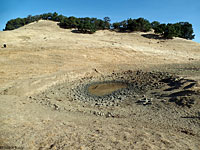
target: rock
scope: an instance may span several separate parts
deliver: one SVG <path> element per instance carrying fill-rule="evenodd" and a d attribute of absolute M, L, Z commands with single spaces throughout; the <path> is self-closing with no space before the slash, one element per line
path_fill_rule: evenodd
<path fill-rule="evenodd" d="M 59 106 L 55 104 L 53 105 L 55 110 L 58 110 L 59 108 Z"/>
<path fill-rule="evenodd" d="M 152 99 L 149 99 L 145 97 L 141 99 L 136 102 L 136 103 L 146 105 L 152 104 L 152 100 L 154 99 L 150 98 Z"/>

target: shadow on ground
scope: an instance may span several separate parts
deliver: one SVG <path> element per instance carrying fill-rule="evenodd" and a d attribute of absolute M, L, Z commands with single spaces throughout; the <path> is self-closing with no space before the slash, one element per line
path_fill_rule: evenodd
<path fill-rule="evenodd" d="M 167 39 L 160 36 L 161 35 L 151 34 L 143 34 L 140 36 L 142 36 L 149 39 L 161 39 L 165 40 Z"/>

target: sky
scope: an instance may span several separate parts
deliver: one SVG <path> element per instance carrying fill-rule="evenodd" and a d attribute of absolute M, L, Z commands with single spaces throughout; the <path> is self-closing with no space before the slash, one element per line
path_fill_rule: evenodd
<path fill-rule="evenodd" d="M 115 22 L 125 20 L 129 18 L 135 19 L 141 17 L 145 18 L 151 22 L 154 21 L 158 21 L 162 23 L 190 22 L 193 26 L 195 37 L 194 41 L 199 42 L 200 44 L 200 0 L 96 0 L 98 1 L 92 0 L 0 0 L 0 30 L 4 29 L 7 21 L 11 19 L 27 17 L 29 15 L 37 15 L 50 12 L 56 12 L 65 16 L 86 17 L 95 17 L 101 19 L 107 16 L 111 18 L 111 22 Z"/>

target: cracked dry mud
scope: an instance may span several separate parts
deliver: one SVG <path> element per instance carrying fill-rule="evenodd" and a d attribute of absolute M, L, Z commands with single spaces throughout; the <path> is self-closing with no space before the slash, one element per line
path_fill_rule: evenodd
<path fill-rule="evenodd" d="M 101 150 L 112 149 L 139 149 L 143 150 L 150 149 L 200 150 L 200 45 L 194 42 L 176 38 L 172 40 L 167 40 L 149 39 L 140 35 L 146 33 L 118 33 L 107 31 L 100 31 L 92 35 L 72 33 L 70 30 L 60 29 L 55 22 L 47 21 L 40 21 L 37 23 L 33 23 L 16 30 L 7 32 L 0 32 L 0 43 L 7 43 L 7 49 L 0 48 L 0 119 L 0 147 L 5 149 L 9 147 L 28 150 L 33 149 L 39 150 L 54 149 L 87 149 Z"/>

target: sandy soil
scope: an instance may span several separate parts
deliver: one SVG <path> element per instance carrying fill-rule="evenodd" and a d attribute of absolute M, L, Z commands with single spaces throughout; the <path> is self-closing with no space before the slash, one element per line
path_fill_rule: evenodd
<path fill-rule="evenodd" d="M 70 30 L 59 28 L 56 22 L 46 21 L 39 21 L 25 26 L 16 30 L 0 32 L 0 45 L 7 44 L 7 48 L 0 48 L 0 125 L 0 148 L 4 149 L 8 148 L 29 149 L 127 149 L 184 149 L 199 150 L 200 148 L 200 81 L 200 44 L 195 42 L 177 38 L 172 40 L 154 39 L 152 33 L 119 33 L 108 31 L 99 31 L 92 35 L 75 33 Z M 144 72 L 167 72 L 178 77 L 173 81 L 164 83 L 163 86 L 156 89 L 148 90 L 144 94 L 153 99 L 152 105 L 139 105 L 136 103 L 141 97 L 134 96 L 124 101 L 118 106 L 107 106 L 97 107 L 79 100 L 75 100 L 64 92 L 64 88 L 70 89 L 81 84 L 92 81 L 98 81 L 99 77 L 103 76 L 111 78 L 113 73 L 115 74 L 128 71 L 129 70 L 135 71 L 140 70 Z M 182 98 L 194 98 L 194 103 L 190 108 L 186 106 L 182 107 L 173 102 L 170 102 L 170 97 L 178 96 Z M 47 105 L 42 102 L 47 99 L 47 95 L 52 105 Z M 170 84 L 174 84 L 178 83 L 178 87 Z M 110 115 L 101 115 L 105 112 Z"/>

